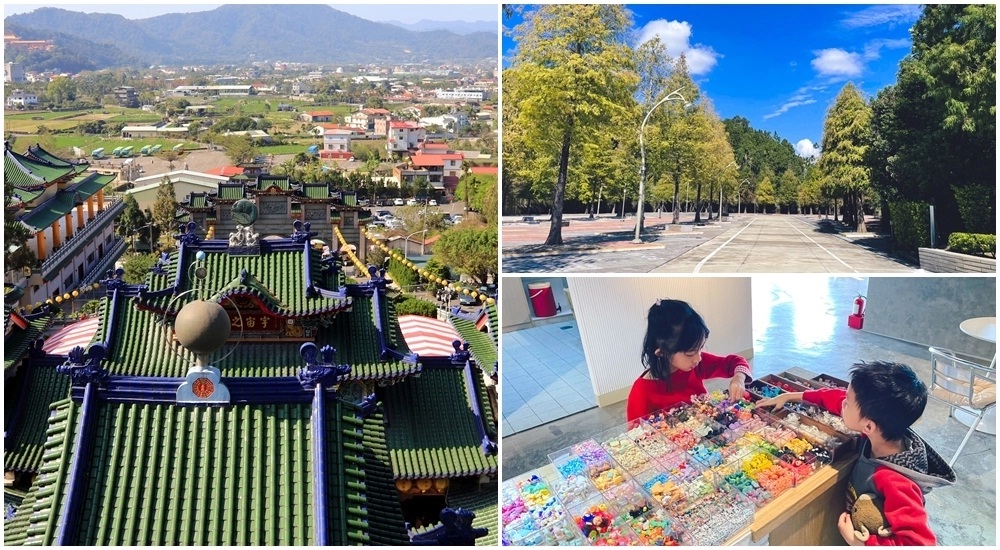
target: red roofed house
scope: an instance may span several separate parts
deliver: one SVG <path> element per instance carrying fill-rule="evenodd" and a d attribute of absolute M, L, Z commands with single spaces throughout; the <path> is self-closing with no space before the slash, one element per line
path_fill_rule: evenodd
<path fill-rule="evenodd" d="M 242 174 L 244 173 L 244 169 L 239 166 L 231 166 L 227 166 L 219 167 L 207 170 L 203 173 L 220 176 L 226 177 L 230 177 Z"/>
<path fill-rule="evenodd" d="M 300 117 L 303 121 L 316 123 L 319 122 L 332 122 L 334 115 L 333 111 L 312 111 L 303 113 Z"/>
<path fill-rule="evenodd" d="M 386 145 L 387 151 L 390 155 L 394 153 L 404 153 L 411 150 L 416 150 L 426 137 L 426 130 L 417 123 L 408 121 L 398 121 L 394 120 L 388 122 L 389 128 L 388 139 Z"/>
<path fill-rule="evenodd" d="M 394 175 L 402 186 L 413 186 L 423 176 L 435 191 L 446 193 L 453 193 L 460 177 L 462 168 L 463 157 L 460 153 L 426 154 L 417 153 L 410 156 L 410 163 L 398 165 L 394 169 Z"/>
<path fill-rule="evenodd" d="M 321 158 L 341 158 L 345 159 L 353 157 L 351 150 L 351 139 L 359 129 L 337 129 L 325 129 L 323 135 L 323 146 L 320 154 Z"/>
<path fill-rule="evenodd" d="M 469 169 L 471 174 L 476 175 L 489 175 L 498 176 L 498 166 L 474 166 Z"/>
<path fill-rule="evenodd" d="M 313 132 L 318 136 L 322 136 L 326 130 L 346 130 L 350 132 L 352 136 L 362 137 L 366 134 L 362 129 L 345 125 L 330 123 L 323 123 L 315 126 Z"/>

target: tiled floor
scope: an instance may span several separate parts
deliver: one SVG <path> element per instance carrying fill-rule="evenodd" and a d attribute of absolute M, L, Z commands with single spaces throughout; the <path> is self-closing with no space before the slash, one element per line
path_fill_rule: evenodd
<path fill-rule="evenodd" d="M 507 435 L 526 430 L 596 406 L 576 322 L 570 315 L 565 318 L 542 326 L 504 333 L 502 354 L 503 422 L 503 434 Z"/>

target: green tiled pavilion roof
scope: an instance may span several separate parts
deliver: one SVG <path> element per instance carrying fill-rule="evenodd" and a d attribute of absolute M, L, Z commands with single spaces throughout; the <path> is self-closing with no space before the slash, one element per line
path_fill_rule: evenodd
<path fill-rule="evenodd" d="M 319 185 L 315 184 L 303 184 L 303 189 L 305 196 L 309 198 L 322 199 L 329 198 L 329 188 L 327 184 L 323 184 Z"/>
<path fill-rule="evenodd" d="M 486 455 L 482 451 L 465 385 L 465 372 L 458 369 L 425 369 L 420 377 L 412 377 L 400 383 L 384 388 L 384 404 L 386 416 L 389 420 L 386 435 L 395 478 L 415 479 L 420 478 L 462 477 L 497 472 L 497 459 L 495 455 Z M 414 414 L 418 409 L 422 414 Z"/>
<path fill-rule="evenodd" d="M 79 420 L 79 407 L 67 398 L 51 405 L 52 415 L 42 415 L 48 426 L 47 431 L 43 431 L 45 448 L 39 473 L 12 520 L 4 524 L 4 545 L 36 545 L 51 546 L 54 542 L 70 463 L 69 459 L 71 455 Z"/>
<path fill-rule="evenodd" d="M 489 335 L 493 340 L 495 346 L 498 346 L 499 324 L 499 320 L 497 307 L 494 305 L 488 305 L 484 307 L 488 317 L 489 329 Z"/>
<path fill-rule="evenodd" d="M 492 372 L 493 367 L 497 360 L 497 352 L 496 345 L 489 335 L 478 330 L 475 323 L 471 321 L 459 318 L 455 316 L 450 316 L 449 321 L 461 338 L 469 343 L 471 353 L 479 368 L 487 372 Z"/>
<path fill-rule="evenodd" d="M 354 302 L 351 313 L 338 315 L 330 326 L 320 330 L 317 340 L 317 345 L 329 344 L 338 350 L 338 362 L 352 365 L 352 371 L 348 379 L 388 379 L 401 377 L 418 372 L 419 365 L 398 361 L 385 361 L 380 358 L 374 321 L 374 300 L 369 297 L 358 296 L 353 298 Z M 401 353 L 408 353 L 404 348 Z"/>
<path fill-rule="evenodd" d="M 313 521 L 310 405 L 235 405 L 224 407 L 187 407 L 158 404 L 101 403 L 95 408 L 97 427 L 87 476 L 81 494 L 85 494 L 79 528 L 71 542 L 83 545 L 269 545 L 307 545 L 313 542 Z"/>
<path fill-rule="evenodd" d="M 495 482 L 479 487 L 477 481 L 453 481 L 447 496 L 448 506 L 452 508 L 460 508 L 474 512 L 476 516 L 471 527 L 488 529 L 488 535 L 476 539 L 476 546 L 498 546 L 498 523 L 497 496 L 499 492 L 498 484 Z"/>
<path fill-rule="evenodd" d="M 357 198 L 357 194 L 345 194 L 343 197 L 343 204 L 346 206 L 358 206 Z"/>
<path fill-rule="evenodd" d="M 96 194 L 99 190 L 104 188 L 117 178 L 113 175 L 104 175 L 94 172 L 87 172 L 79 175 L 72 183 L 72 190 L 77 193 L 84 200 Z"/>
<path fill-rule="evenodd" d="M 258 192 L 262 192 L 273 186 L 277 187 L 283 191 L 290 191 L 292 187 L 292 182 L 288 176 L 268 175 L 262 175 L 257 176 L 257 188 Z"/>
<path fill-rule="evenodd" d="M 12 194 L 17 196 L 23 203 L 29 203 L 44 193 L 45 189 L 43 188 L 24 189 L 20 188 L 13 188 Z"/>
<path fill-rule="evenodd" d="M 40 147 L 39 144 L 34 146 L 29 146 L 27 151 L 30 156 L 55 167 L 68 167 L 79 173 L 86 171 L 89 166 L 87 163 L 79 164 L 74 164 L 59 157 L 51 153 Z"/>
<path fill-rule="evenodd" d="M 40 361 L 29 365 L 24 389 L 20 398 L 24 400 L 23 408 L 16 426 L 10 435 L 10 444 L 5 446 L 4 459 L 4 471 L 29 472 L 38 472 L 43 460 L 45 452 L 46 426 L 50 404 L 69 397 L 70 379 L 66 376 L 55 372 L 55 361 Z"/>
<path fill-rule="evenodd" d="M 29 211 L 22 219 L 24 223 L 38 230 L 42 230 L 70 212 L 76 207 L 79 196 L 75 193 L 71 191 L 60 191 L 55 196 Z"/>
<path fill-rule="evenodd" d="M 283 316 L 304 316 L 328 314 L 350 306 L 345 299 L 306 296 L 303 251 L 297 250 L 271 252 L 253 256 L 232 256 L 227 252 L 208 251 L 203 264 L 207 270 L 207 278 L 198 284 L 213 296 L 224 290 L 259 294 L 277 308 L 273 312 Z M 151 275 L 147 279 L 152 291 L 161 290 L 173 284 L 177 267 L 177 253 L 173 253 L 167 277 Z M 169 304 L 171 298 L 158 298 L 142 304 L 141 306 L 161 310 Z M 197 293 L 190 293 L 169 305 L 176 312 L 186 303 L 197 298 Z M 314 275 L 318 275 L 321 251 L 310 250 Z M 194 262 L 195 250 L 188 250 L 184 265 L 189 266 Z M 247 284 L 240 284 L 241 272 L 244 268 L 250 276 Z M 217 295 L 217 301 L 225 305 L 228 301 Z M 190 288 L 185 282 L 184 289 Z"/>
<path fill-rule="evenodd" d="M 366 544 L 370 542 L 368 521 L 370 517 L 367 504 L 367 478 L 363 447 L 363 420 L 356 405 L 344 403 L 336 399 L 327 399 L 325 404 L 326 460 L 326 518 L 330 541 L 334 544 Z M 329 444 L 334 441 L 340 444 Z"/>
<path fill-rule="evenodd" d="M 369 534 L 372 544 L 385 545 L 404 545 L 409 543 L 409 538 L 404 526 L 404 520 L 400 503 L 395 485 L 389 450 L 387 446 L 383 412 L 376 412 L 364 420 L 364 451 L 367 494 L 369 513 Z"/>
<path fill-rule="evenodd" d="M 18 154 L 7 149 L 5 158 L 4 175 L 6 180 L 10 181 L 17 186 L 37 185 L 39 178 L 47 184 L 77 173 L 73 166 L 55 166 L 49 163 L 33 159 L 27 156 Z"/>
<path fill-rule="evenodd" d="M 47 315 L 29 322 L 28 328 L 23 330 L 19 328 L 12 329 L 11 333 L 4 341 L 4 371 L 18 363 L 24 356 L 33 341 L 40 337 L 48 327 L 52 320 L 51 316 Z"/>
<path fill-rule="evenodd" d="M 241 184 L 232 184 L 220 183 L 218 186 L 218 191 L 217 198 L 221 200 L 236 200 L 244 198 L 244 186 Z"/>

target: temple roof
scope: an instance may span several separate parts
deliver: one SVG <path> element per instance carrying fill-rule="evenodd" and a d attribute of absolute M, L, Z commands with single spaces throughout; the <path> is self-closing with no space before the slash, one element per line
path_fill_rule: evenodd
<path fill-rule="evenodd" d="M 4 467 L 5 471 L 25 472 L 38 472 L 43 459 L 46 430 L 50 404 L 69 397 L 70 382 L 69 378 L 55 371 L 55 366 L 62 363 L 64 358 L 53 357 L 34 360 L 30 363 L 24 376 L 24 381 L 17 398 L 5 399 L 5 432 Z"/>
<path fill-rule="evenodd" d="M 9 149 L 5 149 L 4 179 L 10 182 L 17 188 L 31 188 L 40 185 L 45 185 L 65 179 L 78 173 L 75 167 L 65 165 L 59 166 L 23 155 L 16 153 Z"/>
<path fill-rule="evenodd" d="M 491 372 L 497 360 L 497 351 L 496 344 L 489 334 L 482 332 L 476 328 L 476 322 L 454 316 L 449 316 L 449 322 L 459 334 L 463 340 L 469 343 L 470 349 L 472 356 L 479 368 L 487 372 Z"/>
<path fill-rule="evenodd" d="M 475 425 L 476 419 L 471 413 L 470 392 L 463 369 L 425 369 L 420 377 L 411 377 L 404 382 L 385 388 L 384 408 L 388 423 L 386 434 L 395 479 L 458 477 L 496 473 L 498 461 L 496 454 L 485 454 L 479 444 L 480 437 Z M 425 414 L 412 414 L 415 410 L 427 411 Z M 471 387 L 471 395 L 476 396 L 476 389 Z"/>
<path fill-rule="evenodd" d="M 89 163 L 73 163 L 65 160 L 43 149 L 39 144 L 27 148 L 26 155 L 38 161 L 54 167 L 69 168 L 78 173 L 86 171 L 89 167 Z"/>
<path fill-rule="evenodd" d="M 52 317 L 48 315 L 38 316 L 29 318 L 24 320 L 28 321 L 28 326 L 25 330 L 18 327 L 11 328 L 10 333 L 5 335 L 4 344 L 4 371 L 18 363 L 27 352 L 32 342 L 41 336 L 51 323 Z M 5 328 L 7 324 L 8 315 L 5 310 Z"/>

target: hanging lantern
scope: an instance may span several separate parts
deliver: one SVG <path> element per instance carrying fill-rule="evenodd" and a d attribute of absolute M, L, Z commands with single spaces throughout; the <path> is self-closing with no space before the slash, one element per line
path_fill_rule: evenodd
<path fill-rule="evenodd" d="M 78 298 L 80 294 L 79 290 L 74 290 L 72 293 L 73 298 Z"/>
<path fill-rule="evenodd" d="M 57 296 L 55 299 L 55 300 L 57 304 L 62 302 L 63 300 L 62 296 Z"/>
<path fill-rule="evenodd" d="M 495 303 L 495 299 L 491 298 L 488 298 L 487 300 L 487 304 L 490 305 L 494 305 Z"/>

